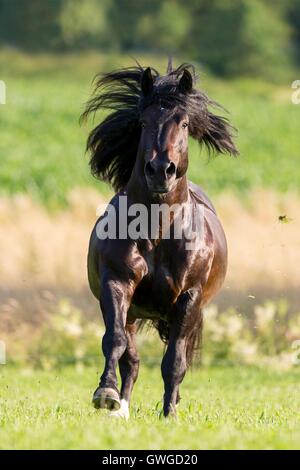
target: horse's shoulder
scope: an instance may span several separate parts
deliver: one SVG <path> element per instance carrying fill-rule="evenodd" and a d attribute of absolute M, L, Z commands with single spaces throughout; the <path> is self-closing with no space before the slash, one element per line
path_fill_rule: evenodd
<path fill-rule="evenodd" d="M 188 187 L 191 194 L 196 200 L 203 204 L 215 214 L 216 214 L 216 210 L 213 204 L 209 198 L 203 190 L 203 189 L 194 183 L 190 181 L 188 181 Z"/>

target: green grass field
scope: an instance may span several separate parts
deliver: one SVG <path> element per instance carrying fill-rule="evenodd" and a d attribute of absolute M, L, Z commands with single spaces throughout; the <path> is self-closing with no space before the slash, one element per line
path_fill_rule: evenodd
<path fill-rule="evenodd" d="M 188 373 L 182 387 L 182 400 L 178 410 L 178 421 L 164 419 L 160 416 L 162 389 L 159 368 L 142 367 L 133 395 L 130 420 L 126 422 L 110 420 L 105 411 L 95 411 L 90 403 L 91 395 L 97 383 L 98 373 L 91 367 L 77 373 L 74 368 L 64 368 L 58 371 L 44 372 L 17 369 L 10 366 L 2 366 L 0 373 L 1 388 L 0 393 L 0 448 L 13 449 L 77 449 L 267 449 L 295 449 L 299 447 L 300 437 L 300 398 L 299 387 L 300 371 L 276 372 L 247 367 L 206 368 Z"/>
<path fill-rule="evenodd" d="M 106 57 L 91 53 L 74 56 L 27 56 L 14 52 L 5 51 L 0 54 L 1 78 L 7 84 L 7 104 L 0 107 L 1 127 L 0 152 L 1 156 L 0 186 L 2 194 L 25 192 L 51 205 L 59 205 L 65 202 L 69 191 L 75 187 L 92 185 L 107 193 L 106 186 L 94 180 L 89 174 L 88 157 L 84 155 L 88 128 L 80 128 L 78 120 L 91 90 L 91 80 L 97 72 L 107 71 L 122 65 L 131 65 L 134 61 L 128 57 Z M 300 176 L 299 127 L 300 106 L 291 104 L 291 83 L 276 86 L 268 83 L 244 79 L 228 82 L 217 81 L 203 71 L 200 86 L 230 111 L 232 121 L 239 131 L 238 144 L 241 154 L 239 159 L 224 157 L 208 160 L 206 152 L 201 153 L 197 144 L 191 142 L 189 175 L 194 182 L 201 184 L 211 194 L 230 188 L 240 193 L 257 186 L 273 187 L 282 191 L 298 188 Z M 143 64 L 157 66 L 164 72 L 165 58 L 138 57 Z"/>

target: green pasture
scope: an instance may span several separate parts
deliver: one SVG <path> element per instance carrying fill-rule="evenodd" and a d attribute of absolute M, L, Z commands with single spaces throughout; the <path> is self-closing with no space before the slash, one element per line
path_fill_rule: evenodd
<path fill-rule="evenodd" d="M 182 389 L 182 400 L 179 407 L 177 420 L 161 418 L 162 381 L 158 367 L 143 367 L 133 395 L 130 418 L 128 422 L 111 420 L 105 411 L 95 411 L 90 403 L 92 393 L 97 383 L 99 372 L 94 368 L 86 368 L 80 371 L 70 367 L 49 371 L 35 371 L 7 366 L 0 366 L 0 448 L 5 449 L 182 449 L 295 449 L 299 447 L 300 435 L 299 421 L 300 415 L 299 368 L 286 372 L 277 372 L 248 367 L 232 367 L 195 369 L 187 374 Z"/>
<path fill-rule="evenodd" d="M 7 104 L 0 107 L 1 136 L 0 143 L 1 166 L 0 175 L 1 194 L 27 193 L 51 206 L 59 206 L 66 202 L 69 191 L 76 187 L 94 186 L 107 193 L 107 187 L 90 176 L 85 146 L 88 128 L 79 126 L 79 116 L 91 92 L 91 80 L 97 72 L 107 71 L 122 65 L 134 64 L 132 57 L 106 56 L 93 53 L 70 55 L 45 55 L 29 56 L 9 50 L 0 52 L 0 79 L 5 81 L 7 92 Z M 200 86 L 230 111 L 230 118 L 239 131 L 237 142 L 241 155 L 238 159 L 225 156 L 209 160 L 205 151 L 200 152 L 199 146 L 191 141 L 189 175 L 193 181 L 202 185 L 210 194 L 229 189 L 242 193 L 254 187 L 271 187 L 283 192 L 299 187 L 300 174 L 299 129 L 300 106 L 291 103 L 291 83 L 279 86 L 265 82 L 245 79 L 230 81 L 220 81 L 215 79 L 199 66 Z M 142 64 L 156 66 L 164 72 L 166 58 L 137 57 Z"/>

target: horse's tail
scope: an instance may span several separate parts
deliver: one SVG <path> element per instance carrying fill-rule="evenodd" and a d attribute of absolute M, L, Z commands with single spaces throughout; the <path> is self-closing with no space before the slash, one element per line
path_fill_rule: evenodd
<path fill-rule="evenodd" d="M 169 326 L 168 322 L 161 319 L 160 319 L 152 322 L 154 327 L 156 328 L 162 341 L 166 344 L 168 343 L 169 339 Z"/>
<path fill-rule="evenodd" d="M 202 337 L 203 323 L 203 315 L 201 310 L 195 322 L 192 329 L 187 337 L 186 354 L 187 367 L 189 367 L 192 363 L 195 358 L 201 358 Z M 167 321 L 161 319 L 159 320 L 155 320 L 151 322 L 152 324 L 158 332 L 160 337 L 163 342 L 167 345 L 169 340 L 169 325 Z"/>
<path fill-rule="evenodd" d="M 188 337 L 187 341 L 186 354 L 187 366 L 189 367 L 192 363 L 195 358 L 202 360 L 201 359 L 202 338 L 203 324 L 203 314 L 201 309 L 198 316 L 198 317 Z"/>

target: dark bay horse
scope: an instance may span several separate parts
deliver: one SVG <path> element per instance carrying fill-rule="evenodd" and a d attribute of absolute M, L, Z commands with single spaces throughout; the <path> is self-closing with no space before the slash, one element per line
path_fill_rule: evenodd
<path fill-rule="evenodd" d="M 94 407 L 111 409 L 112 414 L 128 418 L 131 393 L 138 374 L 139 360 L 135 342 L 136 331 L 140 321 L 150 320 L 158 330 L 160 336 L 167 344 L 161 367 L 164 384 L 163 412 L 165 416 L 175 413 L 175 407 L 179 400 L 179 387 L 190 364 L 202 330 L 202 310 L 220 288 L 224 280 L 227 266 L 227 248 L 225 235 L 212 203 L 200 188 L 187 180 L 189 135 L 210 150 L 234 155 L 238 153 L 233 141 L 233 129 L 226 118 L 215 114 L 211 109 L 221 107 L 195 88 L 195 74 L 192 65 L 184 64 L 173 70 L 170 61 L 166 75 L 160 76 L 155 69 L 138 66 L 119 70 L 103 75 L 98 79 L 94 96 L 88 103 L 83 118 L 101 109 L 109 110 L 107 116 L 90 134 L 87 146 L 91 153 L 90 163 L 93 174 L 112 184 L 116 192 L 109 209 L 98 221 L 91 235 L 88 258 L 88 277 L 91 290 L 100 303 L 106 330 L 102 343 L 105 367 L 93 399 Z M 167 221 L 169 228 L 168 237 L 163 227 L 166 217 L 159 215 L 157 230 L 153 233 L 143 229 L 138 236 L 119 234 L 134 220 L 133 213 L 126 219 L 121 208 L 124 198 L 128 212 L 137 204 L 146 210 L 143 225 L 152 224 L 151 207 L 175 207 Z M 178 238 L 173 230 L 179 208 L 184 208 L 185 216 L 180 222 L 188 229 L 201 219 L 201 237 L 197 237 L 197 231 L 189 238 L 184 231 Z M 103 226 L 112 220 L 116 223 L 113 233 L 103 237 Z M 118 388 L 116 370 L 118 364 L 122 381 L 120 393 Z M 186 243 L 192 239 L 194 243 L 192 249 Z M 97 229 L 102 222 L 102 229 Z"/>

